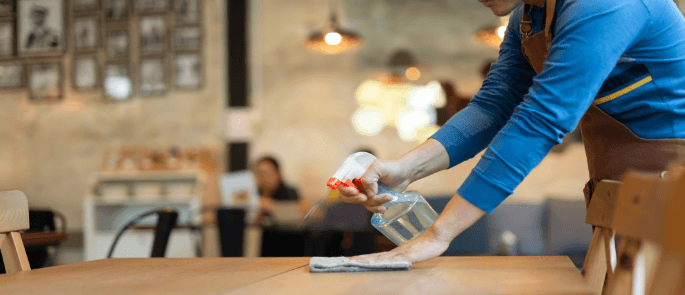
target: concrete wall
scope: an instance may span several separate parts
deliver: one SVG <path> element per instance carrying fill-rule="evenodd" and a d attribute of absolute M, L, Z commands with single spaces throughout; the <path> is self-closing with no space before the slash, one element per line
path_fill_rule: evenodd
<path fill-rule="evenodd" d="M 251 51 L 253 68 L 253 97 L 254 107 L 259 116 L 256 127 L 257 133 L 251 152 L 254 158 L 271 153 L 281 159 L 286 181 L 298 188 L 305 199 L 313 201 L 327 193 L 325 183 L 347 156 L 361 147 L 371 148 L 383 159 L 398 158 L 418 144 L 401 141 L 394 129 L 388 127 L 375 137 L 362 136 L 353 129 L 350 119 L 357 106 L 354 94 L 357 86 L 364 80 L 388 72 L 385 63 L 394 49 L 405 48 L 414 52 L 424 74 L 417 83 L 424 84 L 433 79 L 453 81 L 462 95 L 473 95 L 481 85 L 480 68 L 485 61 L 497 57 L 498 52 L 477 43 L 471 35 L 477 30 L 498 20 L 489 10 L 476 1 L 373 1 L 345 0 L 339 8 L 343 27 L 356 31 L 365 38 L 366 46 L 357 53 L 332 56 L 310 53 L 301 43 L 311 32 L 325 27 L 328 16 L 328 2 L 311 0 L 284 1 L 252 0 L 251 4 L 253 23 Z M 516 191 L 511 200 L 530 202 L 542 202 L 549 195 L 582 200 L 582 187 L 588 178 L 583 146 L 577 143 L 562 154 L 547 157 Z M 417 189 L 425 195 L 442 195 L 453 194 L 477 162 L 477 158 L 415 183 L 411 188 Z"/>
<path fill-rule="evenodd" d="M 116 102 L 104 101 L 102 92 L 77 92 L 71 89 L 72 65 L 72 54 L 66 53 L 62 59 L 64 70 L 64 99 L 58 103 L 36 104 L 29 102 L 27 90 L 0 92 L 0 190 L 20 189 L 28 196 L 30 206 L 49 207 L 66 214 L 69 230 L 80 230 L 83 225 L 82 201 L 90 178 L 101 166 L 103 153 L 108 146 L 139 145 L 155 147 L 206 145 L 222 150 L 222 119 L 225 97 L 225 21 L 223 0 L 204 0 L 203 14 L 204 38 L 203 52 L 204 64 L 204 88 L 199 91 L 173 91 L 162 97 L 149 98 L 135 97 L 130 101 Z M 134 47 L 137 42 L 133 33 L 132 40 Z"/>

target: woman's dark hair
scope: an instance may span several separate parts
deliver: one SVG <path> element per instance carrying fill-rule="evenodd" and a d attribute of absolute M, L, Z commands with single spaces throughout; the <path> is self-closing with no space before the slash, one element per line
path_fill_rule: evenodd
<path fill-rule="evenodd" d="M 271 163 L 275 167 L 278 172 L 280 172 L 280 167 L 278 162 L 274 157 L 270 156 L 265 156 L 261 158 L 254 164 L 264 161 L 267 161 Z"/>

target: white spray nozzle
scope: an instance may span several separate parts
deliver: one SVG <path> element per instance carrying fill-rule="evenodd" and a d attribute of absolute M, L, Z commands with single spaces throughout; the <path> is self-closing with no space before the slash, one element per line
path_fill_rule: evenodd
<path fill-rule="evenodd" d="M 371 154 L 364 152 L 358 152 L 351 155 L 344 161 L 342 165 L 328 181 L 326 185 L 332 189 L 336 189 L 340 186 L 350 187 L 354 187 L 353 181 L 355 181 L 360 187 L 364 185 L 361 184 L 360 178 L 368 168 L 377 158 Z"/>

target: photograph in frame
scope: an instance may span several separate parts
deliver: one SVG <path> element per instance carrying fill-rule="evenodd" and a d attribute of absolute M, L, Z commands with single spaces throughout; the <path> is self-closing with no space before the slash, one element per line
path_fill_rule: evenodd
<path fill-rule="evenodd" d="M 169 0 L 136 0 L 134 1 L 136 12 L 143 13 L 148 13 L 163 12 L 168 11 L 170 7 Z"/>
<path fill-rule="evenodd" d="M 33 102 L 54 101 L 62 98 L 62 75 L 60 62 L 51 62 L 47 63 L 38 63 L 29 65 L 28 78 L 29 97 Z"/>
<path fill-rule="evenodd" d="M 23 87 L 24 75 L 24 66 L 20 63 L 13 63 L 0 63 L 0 90 L 20 88 Z"/>
<path fill-rule="evenodd" d="M 97 56 L 93 55 L 86 55 L 84 56 L 74 56 L 74 73 L 73 79 L 74 89 L 81 91 L 97 89 L 98 87 L 99 76 Z"/>
<path fill-rule="evenodd" d="M 140 44 L 140 50 L 142 54 L 156 54 L 163 53 L 166 49 L 166 37 L 167 35 L 165 17 L 161 16 L 147 16 L 145 17 L 141 17 L 139 26 Z"/>
<path fill-rule="evenodd" d="M 180 24 L 195 24 L 200 22 L 201 12 L 201 0 L 173 0 L 174 7 L 174 11 L 176 22 Z"/>
<path fill-rule="evenodd" d="M 142 96 L 157 96 L 164 95 L 167 90 L 167 86 L 166 79 L 167 73 L 165 60 L 162 56 L 158 58 L 148 58 L 140 60 L 140 74 L 139 89 L 138 93 Z"/>
<path fill-rule="evenodd" d="M 107 58 L 112 59 L 126 58 L 129 53 L 129 46 L 130 42 L 129 37 L 128 30 L 111 30 L 106 32 L 105 46 L 107 50 Z"/>
<path fill-rule="evenodd" d="M 202 59 L 200 53 L 196 53 L 192 54 L 179 54 L 174 57 L 173 66 L 173 72 L 174 76 L 173 79 L 174 87 L 178 89 L 197 89 L 201 88 L 202 82 Z"/>
<path fill-rule="evenodd" d="M 108 22 L 120 22 L 129 20 L 130 9 L 129 0 L 103 0 L 105 13 L 105 20 Z"/>
<path fill-rule="evenodd" d="M 100 29 L 99 22 L 97 17 L 78 17 L 74 19 L 72 27 L 73 31 L 74 49 L 76 51 L 93 51 L 97 50 L 99 43 L 99 35 Z"/>
<path fill-rule="evenodd" d="M 0 58 L 5 58 L 10 57 L 14 55 L 14 23 L 10 21 L 0 21 Z"/>
<path fill-rule="evenodd" d="M 110 63 L 106 65 L 104 73 L 104 82 L 105 98 L 109 100 L 127 100 L 131 98 L 132 94 L 132 81 L 130 73 L 130 68 L 128 63 Z"/>
<path fill-rule="evenodd" d="M 99 9 L 100 0 L 72 0 L 72 3 L 74 12 L 78 13 L 83 12 L 88 12 L 95 11 Z"/>
<path fill-rule="evenodd" d="M 19 55 L 55 55 L 63 53 L 65 49 L 65 25 L 64 0 L 17 0 L 18 8 L 17 18 L 18 30 L 18 51 Z"/>
<path fill-rule="evenodd" d="M 14 0 L 0 0 L 0 17 L 7 16 L 11 16 L 14 12 Z"/>
<path fill-rule="evenodd" d="M 178 51 L 189 50 L 199 50 L 201 47 L 202 37 L 200 28 L 196 26 L 191 27 L 180 27 L 175 29 L 172 40 L 173 44 L 173 49 Z"/>

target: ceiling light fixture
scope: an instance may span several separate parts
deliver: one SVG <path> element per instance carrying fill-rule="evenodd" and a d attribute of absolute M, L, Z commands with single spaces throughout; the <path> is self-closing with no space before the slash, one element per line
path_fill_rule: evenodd
<path fill-rule="evenodd" d="M 363 41 L 360 36 L 353 32 L 340 29 L 337 22 L 337 16 L 335 9 L 331 9 L 330 23 L 325 30 L 316 32 L 310 35 L 304 42 L 306 47 L 310 50 L 318 53 L 322 53 L 332 55 L 340 54 L 355 51 L 362 47 Z"/>

